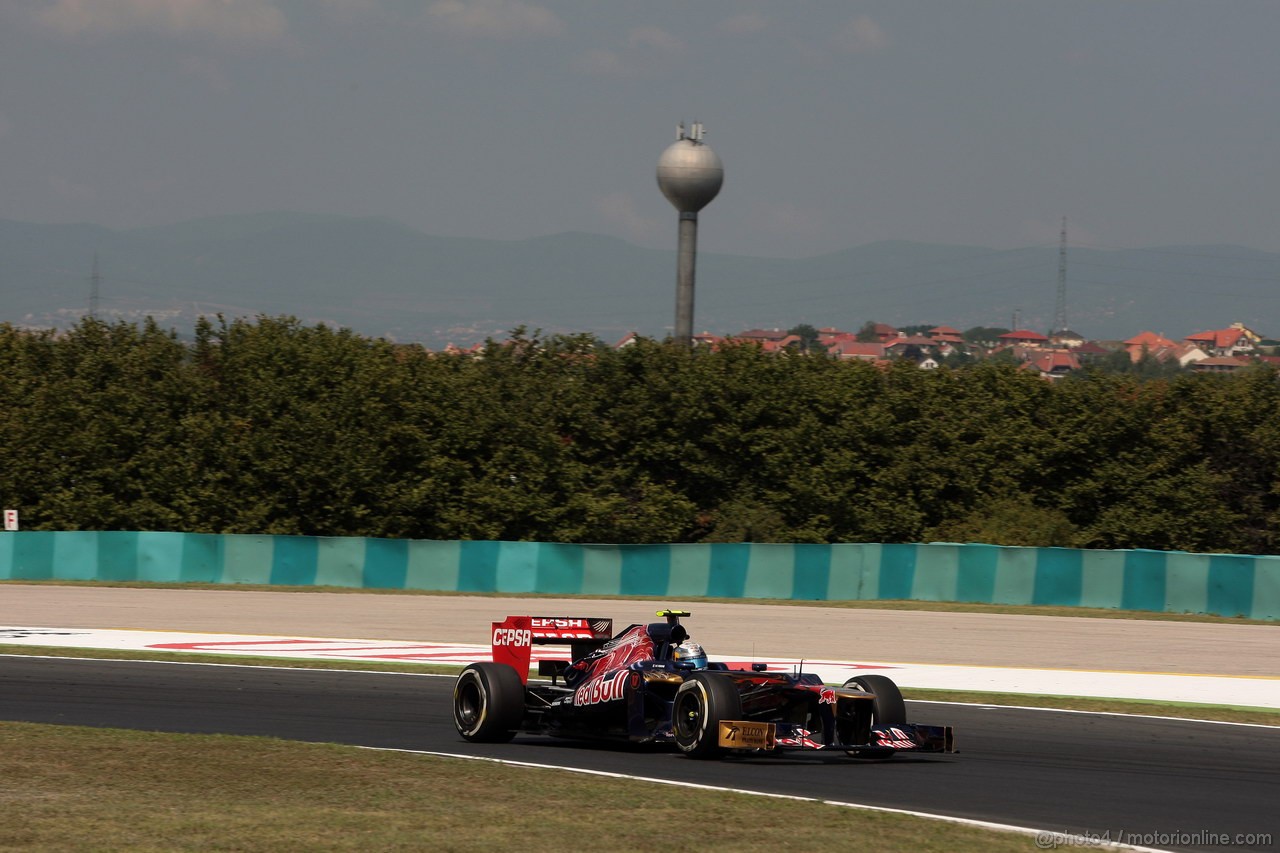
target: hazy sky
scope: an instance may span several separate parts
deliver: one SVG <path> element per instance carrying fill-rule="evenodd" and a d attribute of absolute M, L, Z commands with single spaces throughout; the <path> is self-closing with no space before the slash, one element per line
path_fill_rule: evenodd
<path fill-rule="evenodd" d="M 4 0 L 0 5 L 0 218 L 45 222 L 88 222 L 119 228 L 168 223 L 206 215 L 282 210 L 388 217 L 432 234 L 515 239 L 573 230 L 609 234 L 650 247 L 674 247 L 676 215 L 655 187 L 654 168 L 680 119 L 701 121 L 727 172 L 723 192 L 702 214 L 701 250 L 801 257 L 887 238 L 1010 247 L 1057 243 L 1061 216 L 1069 216 L 1072 245 L 1129 247 L 1222 242 L 1280 251 L 1276 201 L 1280 198 L 1280 3 L 1275 0 L 884 0 L 880 2 L 429 0 Z"/>

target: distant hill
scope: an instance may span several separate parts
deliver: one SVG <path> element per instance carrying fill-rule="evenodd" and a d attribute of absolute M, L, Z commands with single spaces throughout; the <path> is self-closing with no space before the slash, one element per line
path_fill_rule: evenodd
<path fill-rule="evenodd" d="M 591 332 L 610 342 L 631 330 L 660 338 L 669 332 L 674 312 L 674 237 L 671 251 L 644 249 L 614 238 L 575 232 L 517 241 L 435 237 L 385 219 L 272 213 L 200 219 L 167 226 L 118 231 L 91 225 L 46 225 L 0 220 L 0 323 L 68 327 L 89 310 L 92 257 L 100 259 L 99 315 L 109 319 L 154 316 L 164 326 L 187 330 L 201 313 L 233 316 L 286 315 L 435 347 L 498 337 L 519 324 L 549 332 Z M 1004 250 L 886 240 L 801 260 L 703 253 L 697 270 L 696 330 L 724 334 L 755 327 L 786 328 L 801 323 L 855 330 L 868 320 L 898 325 L 1013 326 L 1047 331 L 1054 321 L 1058 259 L 1056 245 Z M 1123 339 L 1146 329 L 1175 337 L 1240 321 L 1262 334 L 1280 335 L 1280 255 L 1236 246 L 1179 246 L 1134 250 L 1068 250 L 1067 326 L 1091 339 Z"/>

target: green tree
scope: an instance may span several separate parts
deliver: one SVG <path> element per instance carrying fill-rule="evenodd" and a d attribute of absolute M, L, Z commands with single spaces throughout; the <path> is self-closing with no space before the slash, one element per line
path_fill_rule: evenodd
<path fill-rule="evenodd" d="M 86 320 L 64 335 L 0 327 L 0 493 L 35 529 L 117 529 L 590 542 L 912 542 L 935 537 L 1016 544 L 1274 553 L 1280 524 L 1280 377 L 1265 365 L 1230 375 L 1114 373 L 1094 366 L 1054 384 L 1001 359 L 934 371 L 814 358 L 781 358 L 747 342 L 694 350 L 645 339 L 617 352 L 588 335 L 548 335 L 519 328 L 475 357 L 433 353 L 289 318 L 201 320 L 190 346 L 158 327 Z"/>
<path fill-rule="evenodd" d="M 982 543 L 1011 546 L 1072 547 L 1077 543 L 1078 529 L 1060 509 L 1037 506 L 1017 497 L 997 497 L 966 515 L 949 519 L 926 532 L 924 540 L 969 543 Z"/>
<path fill-rule="evenodd" d="M 185 381 L 186 350 L 171 332 L 161 331 L 149 320 L 141 330 L 129 324 L 86 319 L 59 338 L 47 333 L 30 334 L 5 328 L 6 388 L 4 404 L 4 492 L 25 512 L 26 526 L 37 529 L 183 529 L 187 520 L 182 502 L 173 500 L 173 491 L 181 487 L 183 447 L 178 427 L 189 390 Z"/>
<path fill-rule="evenodd" d="M 813 325 L 803 323 L 795 326 L 788 330 L 788 335 L 794 335 L 800 338 L 798 349 L 802 352 L 806 353 L 823 351 L 819 341 L 819 332 Z"/>
<path fill-rule="evenodd" d="M 992 347 L 999 343 L 1000 337 L 1012 330 L 1002 327 L 989 327 L 975 326 L 964 331 L 961 336 L 970 344 Z"/>

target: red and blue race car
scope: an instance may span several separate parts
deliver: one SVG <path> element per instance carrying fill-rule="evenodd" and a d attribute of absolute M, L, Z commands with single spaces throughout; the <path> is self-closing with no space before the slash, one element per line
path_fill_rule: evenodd
<path fill-rule="evenodd" d="M 492 625 L 492 661 L 471 664 L 458 676 L 453 695 L 453 719 L 460 736 L 471 742 L 507 742 L 520 733 L 641 743 L 672 743 L 690 757 L 709 758 L 736 751 L 769 752 L 792 749 L 841 751 L 858 758 L 884 758 L 900 753 L 955 753 L 952 727 L 907 723 L 903 697 L 891 679 L 876 675 L 856 676 L 839 687 L 828 686 L 814 673 L 770 671 L 761 663 L 742 670 L 709 661 L 680 620 L 688 611 L 659 610 L 660 622 L 630 625 L 613 637 L 611 618 L 513 616 Z M 550 681 L 529 681 L 534 644 L 569 645 L 570 660 L 539 660 L 538 673 Z"/>

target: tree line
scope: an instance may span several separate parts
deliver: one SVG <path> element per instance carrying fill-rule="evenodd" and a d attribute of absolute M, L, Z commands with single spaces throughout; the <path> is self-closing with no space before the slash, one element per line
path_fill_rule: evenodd
<path fill-rule="evenodd" d="M 587 336 L 546 336 L 517 329 L 508 342 L 489 342 L 477 357 L 441 354 L 290 318 L 201 320 L 190 342 L 156 326 L 86 319 L 64 334 L 0 326 L 0 501 L 21 511 L 24 529 L 128 530 L 619 543 L 674 542 L 871 542 L 978 541 L 1005 544 L 1274 554 L 1280 497 L 1280 382 L 1266 365 L 1227 376 L 1183 375 L 1152 379 L 1089 370 L 1052 384 L 1017 366 L 996 361 L 927 372 L 907 363 L 880 367 L 809 354 L 766 354 L 750 343 L 693 351 L 649 339 L 616 351 Z"/>

